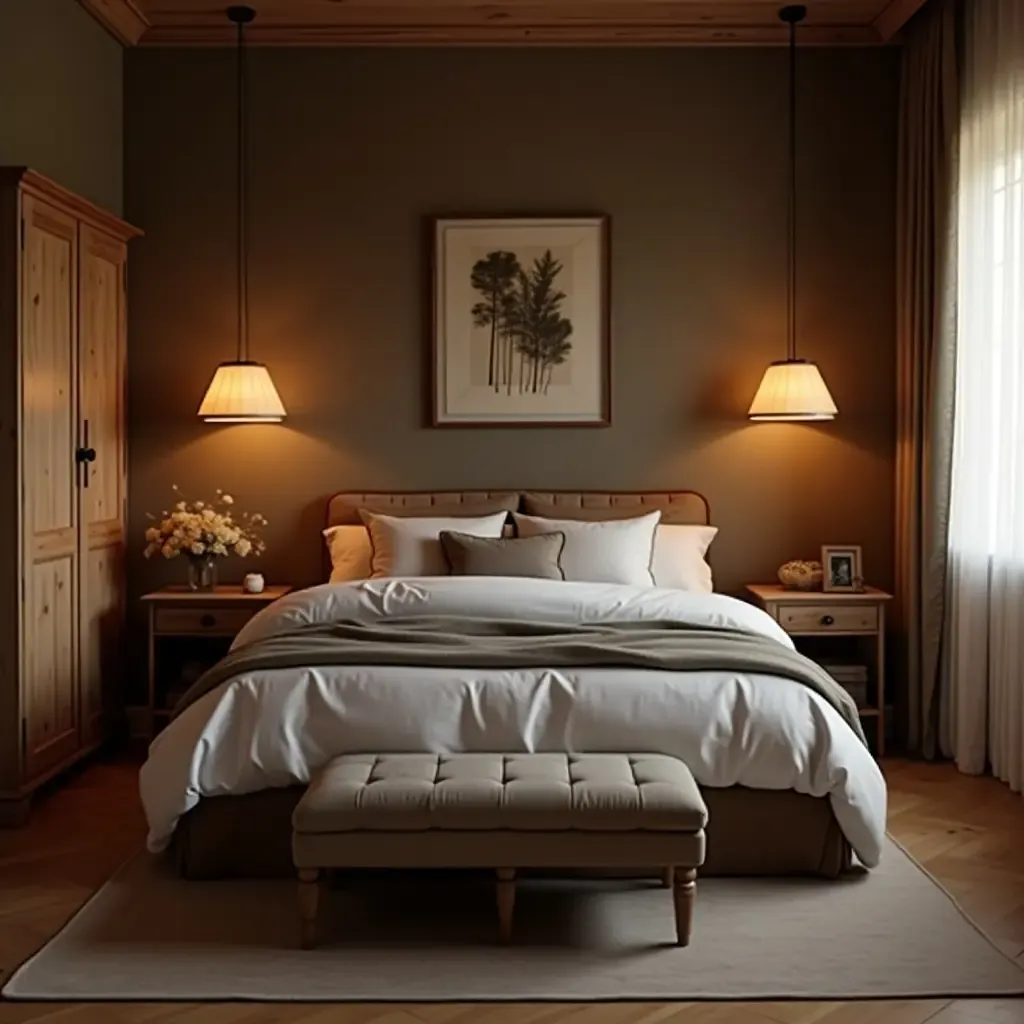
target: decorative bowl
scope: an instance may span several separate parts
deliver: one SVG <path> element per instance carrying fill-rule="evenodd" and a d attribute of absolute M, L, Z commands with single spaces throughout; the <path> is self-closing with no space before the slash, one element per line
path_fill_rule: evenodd
<path fill-rule="evenodd" d="M 821 589 L 823 580 L 823 567 L 819 561 L 811 561 L 795 560 L 786 563 L 779 568 L 777 575 L 784 588 L 788 589 L 809 591 Z"/>

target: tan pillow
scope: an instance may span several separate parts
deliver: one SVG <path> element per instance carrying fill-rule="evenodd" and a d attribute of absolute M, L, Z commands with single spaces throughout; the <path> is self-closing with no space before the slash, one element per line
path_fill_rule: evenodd
<path fill-rule="evenodd" d="M 440 541 L 452 575 L 522 577 L 563 580 L 564 576 L 559 561 L 565 542 L 565 533 L 551 533 L 524 538 L 486 539 L 450 531 L 440 533 Z"/>
<path fill-rule="evenodd" d="M 367 528 L 362 525 L 343 525 L 326 528 L 323 533 L 330 555 L 332 569 L 329 582 L 340 583 L 369 578 L 372 572 L 371 563 L 373 551 Z"/>

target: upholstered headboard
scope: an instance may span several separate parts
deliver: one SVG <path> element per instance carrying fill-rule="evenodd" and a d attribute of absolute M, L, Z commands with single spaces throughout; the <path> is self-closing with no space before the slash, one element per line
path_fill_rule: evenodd
<path fill-rule="evenodd" d="M 397 492 L 379 493 L 343 492 L 333 495 L 328 501 L 326 526 L 361 525 L 359 509 L 399 516 L 440 516 L 481 514 L 485 515 L 505 509 L 509 511 L 518 510 L 521 494 L 517 491 L 443 491 L 439 492 Z"/>
<path fill-rule="evenodd" d="M 554 518 L 577 519 L 629 518 L 658 510 L 662 512 L 662 522 L 668 525 L 710 525 L 710 506 L 704 496 L 694 491 L 648 492 L 613 492 L 527 491 L 522 494 L 521 510 L 526 513 Z"/>
<path fill-rule="evenodd" d="M 564 518 L 624 518 L 661 509 L 665 524 L 682 525 L 706 525 L 710 523 L 710 512 L 707 500 L 699 493 L 692 491 L 640 492 L 558 491 L 439 491 L 435 492 L 343 492 L 333 495 L 328 501 L 327 526 L 361 524 L 357 510 L 362 508 L 394 515 L 435 515 L 484 514 L 506 508 L 533 514 L 560 516 Z"/>

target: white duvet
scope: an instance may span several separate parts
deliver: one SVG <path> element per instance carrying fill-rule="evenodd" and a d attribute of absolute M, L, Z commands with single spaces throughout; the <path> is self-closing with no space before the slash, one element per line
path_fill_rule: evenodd
<path fill-rule="evenodd" d="M 880 859 L 886 816 L 886 787 L 878 766 L 850 727 L 826 700 L 798 683 L 773 676 L 730 672 L 679 672 L 630 669 L 479 669 L 311 666 L 307 668 L 255 672 L 230 679 L 186 709 L 155 739 L 139 778 L 153 852 L 167 847 L 178 819 L 204 797 L 251 792 L 305 782 L 326 761 L 345 752 L 654 751 L 681 758 L 703 786 L 784 789 L 830 798 L 837 821 L 861 861 L 870 868 Z M 791 647 L 791 640 L 771 617 L 753 606 L 725 596 L 637 586 L 486 577 L 439 577 L 376 580 L 320 586 L 291 594 L 256 615 L 237 636 L 236 646 L 309 622 L 345 619 L 366 622 L 406 615 L 472 615 L 565 623 L 665 619 L 754 630 Z"/>

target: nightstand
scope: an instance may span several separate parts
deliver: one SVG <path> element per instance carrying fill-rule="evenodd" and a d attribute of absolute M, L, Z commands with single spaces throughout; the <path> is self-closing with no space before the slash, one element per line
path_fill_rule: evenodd
<path fill-rule="evenodd" d="M 213 591 L 192 591 L 185 588 L 166 588 L 143 596 L 142 600 L 148 608 L 148 707 L 150 736 L 155 735 L 169 719 L 178 700 L 195 680 L 226 653 L 239 630 L 259 611 L 291 591 L 291 586 L 267 586 L 261 594 L 246 593 L 237 585 L 216 587 Z"/>
<path fill-rule="evenodd" d="M 864 669 L 863 693 L 858 702 L 862 719 L 875 719 L 875 754 L 880 757 L 884 752 L 886 720 L 885 658 L 885 605 L 893 596 L 872 586 L 856 593 L 789 590 L 777 584 L 755 585 L 745 587 L 754 602 L 771 615 L 794 640 L 800 651 L 833 671 L 840 683 L 844 683 L 843 672 L 849 672 L 853 678 L 858 670 Z M 860 688 L 855 684 L 851 684 L 850 689 Z"/>

